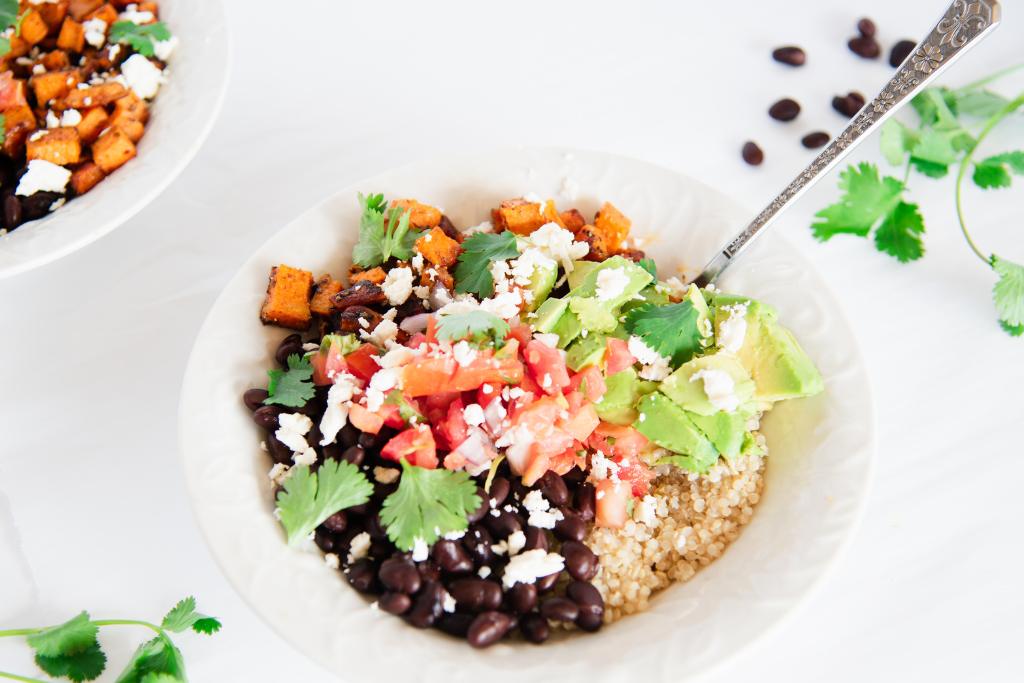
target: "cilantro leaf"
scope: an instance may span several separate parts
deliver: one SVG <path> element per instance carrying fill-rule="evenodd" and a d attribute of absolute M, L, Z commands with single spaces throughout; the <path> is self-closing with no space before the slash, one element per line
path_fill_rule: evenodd
<path fill-rule="evenodd" d="M 410 211 L 401 212 L 401 216 L 396 220 L 396 215 L 401 211 L 396 207 L 386 211 L 386 202 L 382 194 L 373 194 L 366 196 L 359 194 L 358 199 L 361 209 L 359 240 L 353 249 L 353 260 L 357 265 L 368 268 L 382 264 L 393 256 L 401 260 L 411 259 L 413 246 L 420 233 L 409 229 Z"/>
<path fill-rule="evenodd" d="M 489 338 L 493 338 L 497 346 L 501 346 L 510 329 L 508 323 L 492 313 L 481 309 L 475 309 L 469 311 L 438 315 L 436 333 L 437 338 L 452 341 L 467 339 L 477 342 L 481 342 Z"/>
<path fill-rule="evenodd" d="M 900 199 L 904 186 L 898 179 L 890 177 L 880 177 L 877 166 L 863 162 L 856 166 L 850 166 L 840 174 L 839 188 L 844 192 L 839 201 L 814 215 L 821 219 L 811 226 L 815 239 L 825 241 L 837 234 L 844 233 L 867 236 L 874 225 L 891 212 Z"/>
<path fill-rule="evenodd" d="M 418 539 L 429 545 L 446 533 L 462 531 L 468 528 L 468 514 L 479 507 L 481 501 L 476 492 L 476 485 L 464 471 L 453 471 L 442 469 L 427 469 L 409 464 L 403 457 L 401 475 L 398 488 L 384 500 L 380 516 L 389 537 L 399 549 L 407 551 L 412 550 Z"/>
<path fill-rule="evenodd" d="M 94 641 L 89 646 L 82 650 L 72 653 L 49 656 L 36 654 L 35 662 L 44 672 L 53 677 L 64 677 L 76 682 L 94 680 L 102 673 L 106 666 L 106 657 L 98 642 Z"/>
<path fill-rule="evenodd" d="M 1013 151 L 991 156 L 977 163 L 972 177 L 975 184 L 984 189 L 1009 187 L 1012 183 L 1011 172 L 1020 175 L 1024 175 L 1024 151 Z"/>
<path fill-rule="evenodd" d="M 689 300 L 679 303 L 659 306 L 649 303 L 634 308 L 626 314 L 625 326 L 630 333 L 641 338 L 646 345 L 663 356 L 671 359 L 671 363 L 675 367 L 689 360 L 701 350 L 701 334 L 698 323 L 699 313 Z"/>
<path fill-rule="evenodd" d="M 196 612 L 196 602 L 194 597 L 189 596 L 176 604 L 165 616 L 162 621 L 161 626 L 165 630 L 178 633 L 191 629 L 198 633 L 212 634 L 219 630 L 221 626 L 220 622 L 215 618 Z"/>
<path fill-rule="evenodd" d="M 923 220 L 916 204 L 901 201 L 883 221 L 875 232 L 875 242 L 877 250 L 887 253 L 903 263 L 922 258 L 925 249 L 920 235 L 925 231 Z"/>
<path fill-rule="evenodd" d="M 142 644 L 137 648 L 128 664 L 115 683 L 150 683 L 154 681 L 163 682 L 186 683 L 187 679 L 185 675 L 184 662 L 180 651 L 165 635 L 161 635 Z"/>
<path fill-rule="evenodd" d="M 80 652 L 90 647 L 97 639 L 98 627 L 90 618 L 87 612 L 83 611 L 71 619 L 57 626 L 51 627 L 27 636 L 26 641 L 38 654 L 47 657 L 54 657 L 71 653 Z"/>
<path fill-rule="evenodd" d="M 163 21 L 140 25 L 129 21 L 119 21 L 112 24 L 109 34 L 109 42 L 114 43 L 120 43 L 127 44 L 137 52 L 147 57 L 153 57 L 155 53 L 155 43 L 171 39 L 171 33 Z"/>
<path fill-rule="evenodd" d="M 462 248 L 454 274 L 457 293 L 473 293 L 483 298 L 490 297 L 495 289 L 490 267 L 492 261 L 516 258 L 520 254 L 515 235 L 509 231 L 497 233 L 476 233 L 465 240 L 462 244 Z"/>
<path fill-rule="evenodd" d="M 1013 336 L 1019 336 L 1019 328 L 1024 325 L 1024 266 L 1012 262 L 993 255 L 991 261 L 992 267 L 1000 277 L 993 289 L 993 297 L 998 316 L 1004 328 Z"/>
<path fill-rule="evenodd" d="M 1000 319 L 999 323 L 1002 329 L 1012 336 L 1017 337 L 1024 335 L 1024 324 L 1016 325 L 1010 325 L 1004 321 Z"/>
<path fill-rule="evenodd" d="M 995 114 L 1007 104 L 1008 100 L 1002 96 L 987 90 L 972 90 L 955 90 L 953 94 L 956 104 L 956 110 L 959 114 L 983 118 L 987 118 Z"/>
<path fill-rule="evenodd" d="M 273 369 L 268 371 L 269 379 L 267 390 L 269 395 L 264 401 L 264 405 L 277 404 L 297 408 L 301 408 L 316 394 L 312 381 L 313 368 L 308 359 L 297 354 L 292 354 L 287 358 L 288 370 Z"/>
<path fill-rule="evenodd" d="M 294 466 L 277 499 L 277 508 L 280 520 L 286 531 L 289 544 L 295 545 L 301 542 L 331 515 L 346 508 L 365 503 L 373 492 L 373 486 L 356 466 L 348 462 L 326 459 L 315 474 L 306 465 Z"/>
<path fill-rule="evenodd" d="M 883 125 L 880 135 L 880 147 L 883 155 L 891 165 L 902 165 L 908 152 L 917 144 L 918 136 L 912 131 L 896 119 L 890 119 Z"/>
<path fill-rule="evenodd" d="M 0 0 L 0 30 L 5 30 L 9 27 L 14 26 L 18 19 L 19 11 L 19 0 Z"/>
<path fill-rule="evenodd" d="M 657 268 L 656 263 L 654 259 L 645 257 L 639 260 L 638 265 L 648 272 L 653 278 L 657 279 Z"/>
<path fill-rule="evenodd" d="M 927 128 L 922 132 L 911 150 L 911 162 L 917 170 L 931 177 L 941 177 L 947 174 L 949 165 L 957 161 L 958 155 L 953 143 L 953 135 L 933 128 Z"/>
<path fill-rule="evenodd" d="M 207 635 L 211 635 L 217 633 L 223 627 L 219 619 L 212 617 L 203 617 L 196 620 L 192 625 L 192 630 L 196 633 Z"/>

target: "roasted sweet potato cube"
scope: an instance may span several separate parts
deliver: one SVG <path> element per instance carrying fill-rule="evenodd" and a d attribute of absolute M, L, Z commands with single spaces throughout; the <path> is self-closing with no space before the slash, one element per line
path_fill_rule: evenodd
<path fill-rule="evenodd" d="M 308 328 L 312 318 L 310 306 L 310 298 L 313 281 L 312 273 L 282 264 L 271 269 L 266 297 L 259 316 L 263 322 L 297 330 L 304 330 Z"/>
<path fill-rule="evenodd" d="M 109 82 L 82 89 L 76 89 L 69 92 L 57 105 L 62 109 L 79 109 L 100 106 L 105 106 L 127 95 L 129 91 L 119 83 Z"/>
<path fill-rule="evenodd" d="M 7 155 L 13 157 L 20 157 L 27 138 L 37 127 L 36 116 L 28 105 L 20 105 L 7 110 L 4 114 L 4 127 L 5 135 L 2 148 Z"/>
<path fill-rule="evenodd" d="M 101 168 L 93 162 L 89 161 L 80 165 L 73 170 L 70 182 L 72 188 L 75 195 L 82 195 L 89 191 L 105 178 L 105 174 Z"/>
<path fill-rule="evenodd" d="M 315 315 L 322 317 L 327 317 L 334 312 L 333 297 L 343 289 L 343 284 L 339 281 L 333 279 L 328 273 L 320 277 L 316 282 L 314 286 L 313 295 L 310 304 L 311 312 Z"/>
<path fill-rule="evenodd" d="M 434 266 L 425 269 L 421 274 L 419 284 L 422 286 L 432 287 L 436 284 L 440 284 L 448 290 L 454 290 L 454 279 L 448 269 L 443 266 Z"/>
<path fill-rule="evenodd" d="M 56 128 L 44 131 L 39 131 L 29 136 L 26 146 L 26 160 L 42 159 L 62 166 L 79 163 L 81 156 L 81 145 L 77 131 L 73 128 Z"/>
<path fill-rule="evenodd" d="M 77 53 L 81 53 L 85 45 L 84 26 L 80 23 L 69 17 L 63 21 L 57 40 L 57 46 L 62 49 Z"/>
<path fill-rule="evenodd" d="M 620 249 L 624 240 L 630 233 L 631 221 L 609 202 L 605 202 L 595 216 L 594 227 L 603 234 L 608 248 L 614 253 Z"/>
<path fill-rule="evenodd" d="M 74 94 L 72 90 L 76 87 L 79 81 L 79 76 L 76 70 L 62 70 L 33 75 L 29 82 L 35 94 L 38 106 L 44 107 L 53 100 L 59 99 Z M 82 90 L 77 92 L 86 92 Z"/>
<path fill-rule="evenodd" d="M 554 200 L 550 199 L 543 203 L 543 207 L 542 215 L 546 223 L 553 222 L 563 228 L 566 228 L 556 207 Z"/>
<path fill-rule="evenodd" d="M 37 4 L 35 8 L 39 13 L 49 28 L 51 35 L 60 29 L 68 11 L 69 5 L 69 0 L 57 0 L 57 2 L 45 2 L 41 4 Z"/>
<path fill-rule="evenodd" d="M 398 207 L 403 211 L 410 210 L 410 227 L 415 228 L 432 228 L 438 226 L 441 220 L 441 211 L 435 207 L 423 204 L 414 199 L 401 199 L 392 201 L 392 206 Z"/>
<path fill-rule="evenodd" d="M 425 259 L 434 265 L 447 267 L 455 263 L 461 250 L 459 243 L 455 240 L 448 237 L 440 227 L 435 227 L 420 237 L 415 243 L 415 250 L 422 254 Z"/>
<path fill-rule="evenodd" d="M 382 267 L 377 267 L 367 270 L 362 269 L 358 266 L 353 265 L 349 271 L 349 279 L 350 285 L 360 281 L 364 281 L 371 282 L 375 284 L 382 284 L 386 278 L 386 274 Z"/>
<path fill-rule="evenodd" d="M 495 226 L 496 231 L 508 230 L 521 235 L 528 235 L 543 225 L 547 222 L 543 214 L 541 204 L 530 202 L 523 199 L 503 200 L 492 216 L 495 220 Z"/>
<path fill-rule="evenodd" d="M 575 233 L 581 229 L 586 224 L 586 220 L 583 216 L 577 209 L 573 208 L 563 212 L 560 215 L 562 225 L 568 230 Z"/>
<path fill-rule="evenodd" d="M 44 39 L 47 35 L 49 28 L 39 12 L 33 9 L 25 13 L 21 20 L 19 36 L 32 46 Z"/>
<path fill-rule="evenodd" d="M 122 130 L 134 143 L 138 143 L 144 135 L 145 127 L 143 123 L 123 113 L 116 112 L 110 117 L 109 126 Z"/>
<path fill-rule="evenodd" d="M 11 60 L 26 55 L 31 50 L 32 45 L 19 36 L 10 36 L 10 49 L 6 56 L 7 59 Z"/>
<path fill-rule="evenodd" d="M 103 4 L 103 0 L 70 0 L 68 12 L 75 19 L 82 22 L 86 16 L 98 8 Z"/>
<path fill-rule="evenodd" d="M 43 57 L 41 61 L 44 67 L 49 71 L 57 71 L 70 68 L 70 60 L 66 52 L 60 49 L 49 52 Z"/>
<path fill-rule="evenodd" d="M 580 230 L 575 233 L 575 240 L 588 243 L 590 250 L 585 259 L 592 261 L 602 261 L 611 256 L 616 252 L 610 248 L 607 238 L 608 232 L 599 230 L 594 225 L 584 225 Z"/>
<path fill-rule="evenodd" d="M 76 127 L 81 140 L 87 144 L 91 144 L 109 124 L 109 117 L 105 110 L 101 107 L 94 107 L 83 112 L 81 121 Z"/>
<path fill-rule="evenodd" d="M 159 8 L 157 2 L 147 1 L 137 2 L 137 10 L 141 12 L 147 11 L 152 13 L 154 17 L 158 17 L 159 13 Z"/>
<path fill-rule="evenodd" d="M 5 131 L 10 131 L 16 124 L 25 123 L 31 124 L 32 129 L 36 127 L 37 122 L 34 111 L 26 104 L 7 109 L 4 114 Z"/>
<path fill-rule="evenodd" d="M 149 108 L 146 102 L 137 96 L 133 91 L 129 90 L 126 95 L 114 101 L 114 115 L 122 114 L 142 123 L 148 122 L 149 118 Z"/>
<path fill-rule="evenodd" d="M 92 146 L 93 159 L 107 175 L 131 159 L 136 155 L 136 147 L 129 137 L 119 129 L 112 128 L 107 130 L 96 139 Z"/>
<path fill-rule="evenodd" d="M 93 11 L 88 13 L 86 17 L 87 20 L 95 19 L 99 19 L 103 21 L 109 26 L 116 22 L 118 18 L 118 11 L 109 3 L 104 3 Z"/>

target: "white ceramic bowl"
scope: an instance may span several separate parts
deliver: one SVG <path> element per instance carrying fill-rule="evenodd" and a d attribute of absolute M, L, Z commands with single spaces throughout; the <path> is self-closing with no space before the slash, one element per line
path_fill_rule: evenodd
<path fill-rule="evenodd" d="M 271 265 L 283 263 L 321 272 L 344 273 L 358 226 L 357 192 L 383 191 L 387 197 L 414 197 L 442 207 L 458 226 L 481 221 L 500 199 L 532 192 L 591 214 L 603 199 L 611 201 L 633 219 L 635 234 L 655 236 L 647 251 L 657 259 L 661 273 L 698 269 L 748 213 L 701 183 L 648 163 L 592 152 L 528 149 L 408 166 L 348 187 L 296 219 L 260 248 L 224 290 L 202 327 L 188 366 L 180 406 L 180 443 L 191 499 L 202 530 L 223 571 L 249 604 L 289 642 L 343 679 L 356 682 L 375 680 L 381 670 L 397 681 L 677 681 L 695 676 L 728 660 L 790 613 L 821 579 L 850 538 L 865 501 L 874 449 L 875 427 L 870 388 L 853 333 L 817 272 L 776 235 L 765 236 L 720 284 L 725 289 L 745 293 L 774 304 L 822 371 L 828 391 L 814 399 L 784 403 L 763 424 L 771 452 L 764 495 L 751 524 L 723 556 L 688 583 L 672 586 L 654 599 L 650 611 L 623 620 L 594 634 L 540 646 L 512 643 L 477 651 L 436 631 L 417 631 L 400 620 L 374 609 L 317 555 L 288 549 L 272 512 L 268 457 L 259 449 L 260 436 L 240 398 L 245 388 L 263 385 L 275 345 L 286 332 L 260 325 L 258 312 Z M 579 199 L 564 197 L 562 190 L 579 186 Z"/>
<path fill-rule="evenodd" d="M 181 41 L 169 64 L 168 81 L 153 104 L 151 121 L 138 148 L 138 156 L 113 173 L 88 193 L 42 219 L 24 224 L 0 239 L 0 277 L 10 276 L 43 265 L 81 248 L 126 222 L 160 194 L 178 175 L 196 154 L 209 133 L 222 105 L 228 81 L 230 48 L 227 24 L 221 0 L 165 0 L 161 5 L 161 18 Z"/>

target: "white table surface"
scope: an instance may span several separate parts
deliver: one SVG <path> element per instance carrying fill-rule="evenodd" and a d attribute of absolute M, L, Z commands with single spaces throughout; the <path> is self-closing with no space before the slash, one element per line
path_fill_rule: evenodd
<path fill-rule="evenodd" d="M 235 61 L 226 107 L 207 144 L 177 182 L 128 225 L 60 262 L 0 284 L 0 628 L 55 623 L 86 607 L 96 615 L 157 618 L 182 595 L 193 594 L 226 624 L 216 639 L 181 638 L 193 681 L 333 681 L 273 634 L 242 602 L 218 571 L 191 516 L 176 449 L 176 406 L 182 373 L 194 336 L 218 292 L 251 251 L 299 212 L 352 181 L 409 161 L 502 145 L 569 145 L 632 155 L 697 175 L 756 209 L 812 157 L 797 140 L 812 129 L 839 130 L 844 121 L 828 107 L 832 94 L 854 88 L 870 95 L 891 71 L 886 64 L 856 59 L 844 46 L 859 16 L 874 17 L 884 44 L 921 35 L 941 11 L 942 0 L 693 3 L 552 3 L 461 3 L 228 0 Z M 1009 338 L 996 327 L 989 293 L 995 278 L 975 261 L 961 240 L 953 217 L 952 180 L 912 179 L 912 195 L 926 215 L 928 254 L 915 265 L 900 265 L 854 237 L 817 245 L 808 231 L 811 214 L 836 197 L 832 179 L 810 192 L 779 228 L 820 265 L 858 332 L 876 392 L 880 438 L 876 475 L 867 514 L 844 560 L 809 603 L 714 681 L 1021 680 L 1024 655 L 1020 481 L 1024 480 L 1024 340 Z M 968 211 L 982 247 L 1024 261 L 1021 189 L 986 194 L 970 189 Z M 1024 8 L 1013 0 L 998 32 L 943 79 L 959 85 L 1024 58 Z M 103 635 L 111 656 L 110 682 L 143 634 L 122 630 Z M 763 112 L 774 99 L 789 94 L 804 103 L 804 113 L 792 125 L 774 123 Z M 770 61 L 771 47 L 799 43 L 810 52 L 806 68 L 789 69 Z M 0 668 L 30 674 L 35 670 L 23 644 L 2 642 Z M 747 137 L 762 142 L 768 161 L 756 170 L 742 164 L 737 150 Z M 1019 118 L 990 147 L 997 152 L 1024 137 Z M 880 160 L 873 140 L 855 158 Z M 1001 85 L 1008 94 L 1024 87 L 1020 76 Z"/>

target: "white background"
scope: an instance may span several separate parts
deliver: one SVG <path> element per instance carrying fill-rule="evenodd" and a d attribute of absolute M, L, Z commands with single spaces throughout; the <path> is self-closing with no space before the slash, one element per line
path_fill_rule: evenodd
<path fill-rule="evenodd" d="M 226 624 L 217 638 L 181 637 L 192 681 L 327 681 L 331 678 L 292 650 L 245 606 L 218 572 L 192 520 L 176 451 L 176 405 L 182 373 L 195 333 L 218 292 L 251 251 L 296 214 L 352 181 L 406 162 L 497 146 L 550 144 L 600 149 L 637 156 L 699 177 L 757 209 L 813 157 L 798 141 L 810 130 L 839 131 L 844 122 L 828 105 L 833 94 L 855 88 L 870 96 L 891 72 L 884 60 L 865 62 L 844 47 L 859 16 L 873 16 L 886 49 L 898 38 L 922 36 L 942 10 L 943 0 L 837 2 L 432 3 L 228 0 L 235 66 L 225 109 L 205 148 L 170 190 L 120 230 L 61 261 L 0 285 L 0 628 L 54 623 L 86 607 L 96 616 L 155 618 L 189 592 Z M 926 215 L 928 253 L 920 263 L 901 265 L 853 237 L 817 245 L 808 232 L 811 215 L 835 197 L 834 177 L 807 195 L 778 228 L 819 264 L 855 326 L 872 374 L 880 427 L 878 467 L 866 517 L 839 569 L 792 619 L 714 679 L 718 681 L 1019 680 L 1024 668 L 1020 481 L 1024 480 L 1024 340 L 1006 337 L 995 324 L 990 295 L 994 277 L 968 251 L 953 220 L 952 181 L 913 177 L 911 195 Z M 991 193 L 968 189 L 967 212 L 982 248 L 1024 261 L 1022 189 Z M 955 86 L 1024 59 L 1024 6 L 1011 0 L 1001 29 L 942 79 Z M 110 682 L 143 634 L 120 629 L 103 636 L 111 656 Z M 790 125 L 770 121 L 764 109 L 781 95 L 798 98 L 805 111 Z M 810 53 L 807 67 L 792 70 L 769 59 L 773 46 L 799 43 Z M 23 644 L 2 642 L 0 668 L 30 674 L 34 670 Z M 762 142 L 767 162 L 754 170 L 739 161 L 739 146 L 748 137 Z M 991 152 L 1024 145 L 1020 117 L 992 140 Z M 1013 77 L 996 87 L 1014 96 L 1024 85 L 1024 77 Z M 880 160 L 874 139 L 854 158 Z"/>

